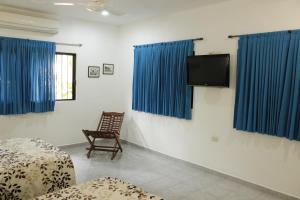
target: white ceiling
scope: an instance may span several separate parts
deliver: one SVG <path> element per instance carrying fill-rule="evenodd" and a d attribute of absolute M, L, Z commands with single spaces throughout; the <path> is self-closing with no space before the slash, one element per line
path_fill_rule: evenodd
<path fill-rule="evenodd" d="M 203 6 L 220 2 L 226 1 L 228 0 L 107 0 L 110 5 L 115 9 L 122 11 L 127 14 L 120 16 L 103 16 L 99 13 L 90 12 L 86 10 L 84 4 L 92 0 L 0 0 L 0 4 L 21 8 L 45 12 L 53 14 L 59 17 L 68 17 L 87 20 L 94 21 L 98 21 L 111 24 L 120 25 L 147 18 L 166 14 L 201 6 Z M 74 6 L 54 6 L 53 2 L 69 2 L 78 3 Z"/>

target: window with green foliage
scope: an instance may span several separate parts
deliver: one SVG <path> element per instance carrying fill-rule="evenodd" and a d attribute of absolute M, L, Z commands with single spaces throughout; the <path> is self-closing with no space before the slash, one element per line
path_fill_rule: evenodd
<path fill-rule="evenodd" d="M 55 82 L 56 100 L 75 100 L 76 96 L 75 90 L 76 80 L 75 67 L 76 69 L 76 54 L 66 53 L 56 53 L 55 60 L 55 65 L 54 69 L 55 73 Z"/>

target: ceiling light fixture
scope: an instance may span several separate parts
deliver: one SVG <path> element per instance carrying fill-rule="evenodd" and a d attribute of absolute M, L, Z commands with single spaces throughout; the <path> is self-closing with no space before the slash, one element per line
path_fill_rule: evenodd
<path fill-rule="evenodd" d="M 55 2 L 54 5 L 57 6 L 74 6 L 74 3 L 62 2 Z"/>
<path fill-rule="evenodd" d="M 106 10 L 104 10 L 100 13 L 104 16 L 108 16 L 110 13 Z"/>

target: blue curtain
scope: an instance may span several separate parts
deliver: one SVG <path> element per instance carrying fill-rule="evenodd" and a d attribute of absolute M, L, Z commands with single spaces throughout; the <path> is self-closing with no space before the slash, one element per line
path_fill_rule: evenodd
<path fill-rule="evenodd" d="M 32 112 L 43 112 L 54 111 L 55 99 L 55 84 L 53 67 L 55 56 L 55 43 L 28 40 L 2 37 L 0 37 L 0 115 L 21 114 Z"/>
<path fill-rule="evenodd" d="M 146 112 L 150 113 L 187 119 L 191 119 L 191 108 L 192 88 L 187 85 L 187 72 L 186 74 L 187 57 L 193 54 L 193 41 L 191 40 L 148 45 L 136 46 L 134 52 L 134 65 L 133 88 L 132 109 L 134 110 Z"/>
<path fill-rule="evenodd" d="M 285 137 L 294 140 L 300 140 L 300 31 L 294 31 L 291 33 L 285 32 L 280 32 L 250 35 L 241 37 L 239 41 L 238 57 L 237 80 L 234 121 L 234 127 L 239 130 L 262 133 L 281 137 Z"/>

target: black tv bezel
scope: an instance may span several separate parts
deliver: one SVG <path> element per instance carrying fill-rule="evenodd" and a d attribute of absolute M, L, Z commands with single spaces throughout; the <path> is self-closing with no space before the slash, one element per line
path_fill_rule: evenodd
<path fill-rule="evenodd" d="M 207 83 L 191 84 L 189 82 L 189 65 L 187 61 L 187 85 L 192 86 L 200 86 L 217 87 L 224 87 L 229 88 L 230 86 L 230 54 L 210 54 L 208 55 L 198 55 L 188 56 L 188 60 L 189 58 L 198 57 L 218 57 L 222 56 L 223 57 L 227 57 L 229 58 L 229 62 L 228 63 L 226 73 L 227 71 L 228 76 L 227 76 L 228 78 L 226 83 L 221 85 L 222 84 L 211 84 Z"/>

